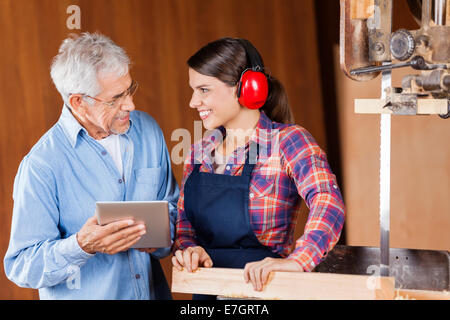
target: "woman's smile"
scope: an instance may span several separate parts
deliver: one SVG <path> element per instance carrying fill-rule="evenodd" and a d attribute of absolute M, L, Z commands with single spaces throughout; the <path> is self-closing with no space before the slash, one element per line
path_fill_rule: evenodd
<path fill-rule="evenodd" d="M 206 120 L 212 112 L 212 110 L 204 110 L 200 111 L 199 109 L 199 114 L 201 119 L 204 120 Z"/>

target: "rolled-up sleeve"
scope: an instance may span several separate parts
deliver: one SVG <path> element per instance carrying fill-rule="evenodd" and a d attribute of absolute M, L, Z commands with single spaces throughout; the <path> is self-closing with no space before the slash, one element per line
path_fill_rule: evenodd
<path fill-rule="evenodd" d="M 15 179 L 13 195 L 14 205 L 10 241 L 8 249 L 4 259 L 4 266 L 7 277 L 21 287 L 38 288 L 53 286 L 63 282 L 84 264 L 92 255 L 85 252 L 79 247 L 75 234 L 65 239 L 61 239 L 61 235 L 58 228 L 59 218 L 58 204 L 55 181 L 49 168 L 41 165 L 26 156 L 20 165 Z"/>
<path fill-rule="evenodd" d="M 294 181 L 299 194 L 305 201 L 310 210 L 303 234 L 296 242 L 294 251 L 286 258 L 296 260 L 305 271 L 311 271 L 322 261 L 326 255 L 335 245 L 339 239 L 343 227 L 345 215 L 344 204 L 336 179 L 329 166 L 325 154 L 316 143 L 311 135 L 304 129 L 296 127 L 289 133 L 289 137 L 281 147 L 283 151 L 288 173 Z"/>

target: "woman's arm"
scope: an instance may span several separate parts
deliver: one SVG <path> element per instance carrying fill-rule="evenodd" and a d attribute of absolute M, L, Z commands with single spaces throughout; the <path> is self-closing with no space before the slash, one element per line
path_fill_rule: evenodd
<path fill-rule="evenodd" d="M 304 271 L 311 271 L 322 261 L 327 253 L 332 249 L 339 239 L 343 226 L 345 215 L 343 199 L 338 187 L 335 176 L 332 172 L 325 155 L 309 132 L 298 126 L 291 128 L 287 134 L 289 140 L 283 139 L 280 144 L 280 149 L 285 160 L 288 175 L 293 179 L 299 194 L 305 201 L 310 210 L 303 235 L 296 241 L 295 250 L 287 257 L 300 264 Z"/>
<path fill-rule="evenodd" d="M 286 258 L 266 258 L 260 261 L 249 263 L 244 268 L 244 278 L 246 282 L 251 282 L 255 290 L 260 291 L 267 281 L 270 271 L 310 271 L 322 261 L 327 253 L 331 250 L 338 241 L 344 222 L 344 204 L 335 177 L 328 164 L 325 153 L 319 147 L 312 136 L 304 129 L 298 126 L 292 126 L 283 130 L 280 136 L 280 155 L 282 159 L 282 165 L 295 184 L 299 194 L 305 201 L 310 210 L 304 233 L 301 238 L 297 240 L 294 251 Z"/>

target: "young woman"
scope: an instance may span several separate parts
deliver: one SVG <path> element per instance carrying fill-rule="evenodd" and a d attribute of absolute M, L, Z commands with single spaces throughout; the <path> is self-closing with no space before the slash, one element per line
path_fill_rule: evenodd
<path fill-rule="evenodd" d="M 173 262 L 175 267 L 193 271 L 199 267 L 209 267 L 244 268 L 244 280 L 253 284 L 254 289 L 261 291 L 271 271 L 310 271 L 321 262 L 338 241 L 344 221 L 344 204 L 334 176 L 327 162 L 326 156 L 309 133 L 300 126 L 292 124 L 293 120 L 284 89 L 279 81 L 265 73 L 261 56 L 249 41 L 242 39 L 223 38 L 208 44 L 188 59 L 189 73 L 189 83 L 193 90 L 190 106 L 198 111 L 204 127 L 212 132 L 192 147 L 190 156 L 186 159 L 178 207 L 177 229 Z M 293 249 L 293 236 L 302 197 L 310 210 L 303 236 L 297 240 Z"/>

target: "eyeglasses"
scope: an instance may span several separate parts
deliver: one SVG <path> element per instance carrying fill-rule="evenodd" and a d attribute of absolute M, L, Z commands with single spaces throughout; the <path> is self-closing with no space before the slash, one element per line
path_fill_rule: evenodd
<path fill-rule="evenodd" d="M 135 94 L 138 87 L 138 82 L 137 82 L 133 80 L 129 88 L 127 89 L 123 92 L 113 97 L 112 101 L 107 102 L 85 94 L 83 94 L 83 97 L 87 97 L 101 103 L 106 105 L 112 108 L 116 107 L 122 103 L 120 102 L 123 102 L 125 98 L 129 96 L 131 97 Z"/>

